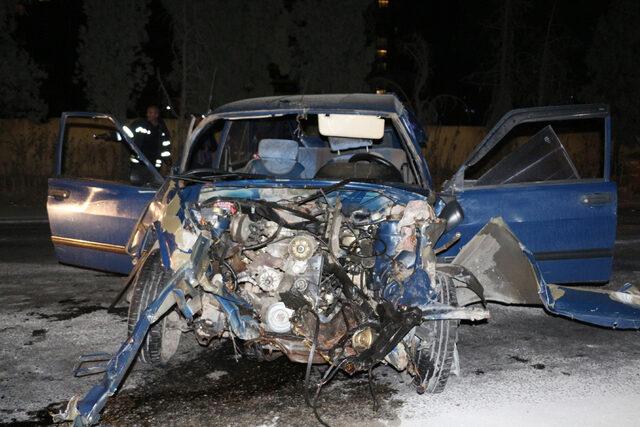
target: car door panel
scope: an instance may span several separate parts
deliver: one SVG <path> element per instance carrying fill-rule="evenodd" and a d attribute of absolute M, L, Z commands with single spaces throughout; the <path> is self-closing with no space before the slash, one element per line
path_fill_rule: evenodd
<path fill-rule="evenodd" d="M 608 107 L 600 105 L 585 105 L 524 109 L 511 111 L 493 128 L 445 187 L 444 194 L 457 200 L 464 210 L 464 219 L 460 225 L 443 236 L 441 241 L 445 242 L 454 238 L 455 233 L 461 233 L 460 241 L 439 256 L 444 260 L 451 260 L 466 243 L 493 217 L 502 217 L 525 247 L 533 254 L 544 280 L 549 283 L 565 284 L 609 281 L 612 269 L 612 259 L 616 233 L 617 209 L 617 185 L 609 179 L 611 142 Z M 557 120 L 579 120 L 583 119 L 603 120 L 604 128 L 602 146 L 604 162 L 601 178 L 593 179 L 581 179 L 576 173 L 574 178 L 555 181 L 510 183 L 494 185 L 478 185 L 474 182 L 465 181 L 465 169 L 478 163 L 517 125 L 525 123 L 551 124 L 541 136 L 553 138 L 552 124 Z"/>
<path fill-rule="evenodd" d="M 616 216 L 616 185 L 612 182 L 583 182 L 579 181 L 499 186 L 488 188 L 471 188 L 459 193 L 456 198 L 462 207 L 465 217 L 460 225 L 443 237 L 441 241 L 447 241 L 457 232 L 461 233 L 460 242 L 441 255 L 447 258 L 452 257 L 493 217 L 502 217 L 518 238 L 534 256 L 546 281 L 551 283 L 603 282 L 609 280 L 612 264 L 612 248 L 615 241 L 616 231 L 615 221 L 610 220 Z M 593 193 L 607 194 L 609 202 L 592 205 L 584 202 L 585 195 Z"/>
<path fill-rule="evenodd" d="M 114 119 L 109 116 L 95 113 L 64 113 L 61 119 L 60 135 L 56 165 L 56 176 L 49 179 L 47 207 L 52 238 L 57 258 L 61 263 L 126 274 L 132 269 L 131 258 L 126 252 L 125 246 L 136 222 L 156 192 L 154 185 L 134 185 L 123 182 L 67 176 L 63 172 L 65 135 L 67 120 L 74 117 L 110 119 L 123 136 L 127 131 Z M 139 161 L 136 165 L 145 164 L 157 183 L 161 178 L 131 141 L 125 136 L 119 143 L 126 145 L 127 149 L 136 155 Z"/>
<path fill-rule="evenodd" d="M 48 212 L 52 236 L 58 260 L 63 263 L 90 267 L 102 270 L 112 271 L 126 274 L 132 267 L 130 257 L 125 250 L 125 245 L 134 226 L 140 215 L 155 193 L 154 189 L 146 189 L 107 182 L 58 178 L 50 178 L 49 183 L 49 193 Z M 68 195 L 62 200 L 54 194 L 62 192 Z"/>

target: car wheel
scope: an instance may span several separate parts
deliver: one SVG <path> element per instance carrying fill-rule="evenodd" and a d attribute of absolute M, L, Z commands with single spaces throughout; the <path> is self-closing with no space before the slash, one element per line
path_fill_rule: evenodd
<path fill-rule="evenodd" d="M 130 304 L 128 312 L 128 335 L 131 336 L 135 326 L 140 317 L 149 304 L 155 300 L 162 290 L 171 276 L 170 272 L 163 267 L 159 252 L 155 251 L 148 256 L 145 261 L 134 281 Z M 176 352 L 182 332 L 181 327 L 181 321 L 179 313 L 173 308 L 154 324 L 150 328 L 143 342 L 138 359 L 145 363 L 156 364 L 166 364 Z"/>
<path fill-rule="evenodd" d="M 434 321 L 428 321 L 417 327 L 409 346 L 410 355 L 413 363 L 414 384 L 418 393 L 438 393 L 443 391 L 447 381 L 453 364 L 456 351 L 458 320 L 438 320 Z M 436 279 L 436 287 L 439 291 L 439 302 L 452 305 L 457 305 L 455 288 L 450 277 L 437 272 Z"/>

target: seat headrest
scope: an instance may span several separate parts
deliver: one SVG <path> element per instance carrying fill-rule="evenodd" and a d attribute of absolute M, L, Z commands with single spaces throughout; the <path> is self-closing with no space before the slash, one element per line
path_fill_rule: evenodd
<path fill-rule="evenodd" d="M 283 139 L 263 139 L 259 141 L 258 150 L 258 154 L 260 158 L 265 159 L 289 160 L 293 161 L 297 160 L 298 154 L 298 142 L 293 140 Z"/>

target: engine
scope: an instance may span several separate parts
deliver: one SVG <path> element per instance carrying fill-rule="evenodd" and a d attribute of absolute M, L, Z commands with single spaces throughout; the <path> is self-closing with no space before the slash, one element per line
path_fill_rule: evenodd
<path fill-rule="evenodd" d="M 217 335 L 244 339 L 246 349 L 269 359 L 285 353 L 292 361 L 307 362 L 310 358 L 316 363 L 350 359 L 351 363 L 341 367 L 352 371 L 364 368 L 375 359 L 358 361 L 358 356 L 371 350 L 378 338 L 386 333 L 385 324 L 396 333 L 411 311 L 398 314 L 402 295 L 402 283 L 413 274 L 417 264 L 435 275 L 435 260 L 430 242 L 421 237 L 425 227 L 439 223 L 427 201 L 411 201 L 403 205 L 376 194 L 362 192 L 336 193 L 332 195 L 274 189 L 259 199 L 245 199 L 214 194 L 189 209 L 193 225 L 210 234 L 215 241 L 210 254 L 210 292 L 203 292 L 203 309 L 194 329 L 200 342 L 205 344 Z M 385 337 L 389 345 L 376 351 L 378 358 L 384 357 L 398 342 Z M 230 313 L 225 301 L 232 301 L 241 308 L 238 313 Z M 399 361 L 396 366 L 402 370 L 406 362 Z"/>

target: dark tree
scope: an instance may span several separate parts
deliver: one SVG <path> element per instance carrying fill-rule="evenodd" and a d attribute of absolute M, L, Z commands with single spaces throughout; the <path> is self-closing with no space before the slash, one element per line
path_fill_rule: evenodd
<path fill-rule="evenodd" d="M 292 72 L 295 79 L 299 82 L 300 90 L 307 93 L 330 93 L 370 91 L 366 82 L 375 54 L 375 48 L 367 33 L 367 10 L 373 3 L 369 0 L 301 0 L 293 2 L 290 14 L 291 32 L 293 41 L 292 62 Z"/>
<path fill-rule="evenodd" d="M 121 118 L 125 117 L 128 109 L 133 107 L 151 72 L 150 60 L 143 50 L 144 45 L 148 38 L 146 28 L 149 17 L 148 0 L 84 0 L 84 9 L 87 24 L 80 29 L 79 39 L 77 76 L 84 84 L 84 91 L 91 109 L 114 114 Z"/>
<path fill-rule="evenodd" d="M 588 53 L 586 62 L 589 73 L 589 82 L 582 94 L 584 99 L 609 103 L 612 107 L 616 154 L 615 158 L 621 162 L 619 153 L 622 146 L 640 145 L 640 75 L 640 3 L 635 0 L 621 0 L 612 2 L 607 13 L 600 18 Z"/>
<path fill-rule="evenodd" d="M 28 53 L 16 40 L 13 35 L 16 28 L 15 15 L 16 1 L 7 0 L 0 2 L 0 55 L 1 59 L 0 64 L 0 116 L 5 117 L 28 117 L 33 119 L 45 117 L 48 108 L 39 95 L 42 82 L 46 77 L 46 73 L 41 70 Z"/>
<path fill-rule="evenodd" d="M 174 34 L 173 55 L 173 72 L 163 80 L 167 80 L 168 92 L 177 93 L 178 102 L 174 103 L 180 116 L 190 113 L 203 113 L 213 106 L 243 98 L 270 95 L 274 93 L 269 73 L 270 65 L 275 64 L 286 70 L 288 59 L 285 9 L 281 0 L 255 1 L 245 0 L 233 1 L 179 1 L 166 0 L 163 4 L 169 15 Z M 208 104 L 211 93 L 212 105 Z"/>

